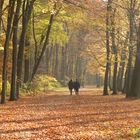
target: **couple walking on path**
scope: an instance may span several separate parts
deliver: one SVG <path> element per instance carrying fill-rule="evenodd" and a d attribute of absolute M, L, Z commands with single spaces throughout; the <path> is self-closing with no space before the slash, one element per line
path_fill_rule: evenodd
<path fill-rule="evenodd" d="M 80 94 L 79 93 L 80 84 L 76 78 L 76 81 L 73 82 L 72 80 L 69 81 L 68 86 L 70 93 L 71 96 L 72 94 L 72 90 L 74 89 L 76 95 Z"/>

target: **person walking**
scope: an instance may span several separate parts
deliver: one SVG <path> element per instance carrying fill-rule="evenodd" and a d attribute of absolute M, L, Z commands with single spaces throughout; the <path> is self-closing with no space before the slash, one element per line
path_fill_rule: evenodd
<path fill-rule="evenodd" d="M 73 87 L 73 83 L 72 79 L 68 82 L 68 86 L 70 93 L 71 96 L 72 94 Z"/>
<path fill-rule="evenodd" d="M 78 95 L 79 94 L 80 84 L 76 78 L 76 81 L 75 81 L 73 86 L 75 91 L 75 94 Z"/>

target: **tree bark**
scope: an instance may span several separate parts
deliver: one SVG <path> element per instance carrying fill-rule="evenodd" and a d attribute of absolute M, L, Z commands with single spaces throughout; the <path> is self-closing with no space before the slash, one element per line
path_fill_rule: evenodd
<path fill-rule="evenodd" d="M 129 15 L 129 28 L 130 32 L 129 39 L 129 45 L 130 43 L 129 48 L 129 57 L 127 67 L 128 73 L 127 78 L 128 82 L 127 80 L 126 91 L 126 97 L 130 97 L 129 96 L 131 97 L 131 91 L 130 93 L 131 89 L 132 75 L 132 68 L 133 54 L 133 45 L 134 37 L 133 39 L 134 35 L 134 2 L 136 1 L 130 0 L 130 4 Z"/>
<path fill-rule="evenodd" d="M 18 27 L 19 19 L 20 9 L 22 1 L 23 0 L 17 0 L 16 12 L 15 12 L 13 24 L 13 41 L 12 39 L 13 45 L 13 50 L 12 55 L 13 53 L 12 60 L 12 69 L 11 82 L 11 86 L 10 97 L 10 101 L 14 101 L 16 98 L 16 80 L 17 64 L 17 44 L 18 40 L 17 37 Z"/>
<path fill-rule="evenodd" d="M 66 66 L 65 61 L 65 49 L 66 48 L 62 47 L 62 55 L 61 68 L 61 80 L 64 85 L 65 73 L 65 64 Z"/>
<path fill-rule="evenodd" d="M 46 63 L 46 71 L 49 76 L 50 74 L 50 60 L 52 59 L 50 59 L 52 55 L 53 49 L 52 45 L 51 47 L 48 47 L 47 50 Z"/>
<path fill-rule="evenodd" d="M 107 55 L 106 58 L 107 56 L 106 60 L 107 62 L 106 63 L 106 67 L 104 81 L 104 86 L 103 95 L 108 95 L 108 89 L 109 75 L 110 60 L 110 40 L 109 42 L 110 38 L 109 40 L 110 36 L 109 27 L 110 26 L 109 21 L 110 20 L 109 15 L 111 8 L 111 6 L 112 0 L 108 0 L 107 8 L 106 23 L 106 51 Z"/>
<path fill-rule="evenodd" d="M 111 24 L 112 30 L 111 34 L 112 40 L 112 47 L 115 59 L 114 57 L 114 64 L 113 79 L 113 93 L 111 94 L 116 95 L 117 93 L 117 75 L 118 61 L 118 52 L 115 40 L 116 40 L 116 35 L 115 37 L 116 32 L 115 25 L 115 17 L 116 9 L 114 9 L 111 19 Z"/>
<path fill-rule="evenodd" d="M 31 42 L 30 44 L 31 34 L 31 23 L 29 23 L 28 26 L 26 34 L 25 42 L 25 46 L 24 61 L 24 83 L 27 83 L 29 81 L 30 77 L 30 46 Z"/>
<path fill-rule="evenodd" d="M 22 13 L 22 30 L 20 38 L 19 47 L 18 54 L 17 69 L 17 86 L 16 90 L 17 98 L 19 98 L 19 91 L 22 81 L 22 68 L 23 64 L 24 52 L 25 43 L 26 33 L 28 25 L 31 15 L 33 7 L 35 0 L 30 1 L 30 2 L 27 0 L 27 2 L 26 4 L 26 0 L 24 0 L 23 4 Z"/>
<path fill-rule="evenodd" d="M 130 32 L 127 32 L 126 37 L 125 43 L 124 43 L 122 52 L 121 53 L 121 60 L 119 69 L 117 81 L 117 85 L 118 91 L 123 92 L 125 91 L 123 91 L 123 87 L 125 84 L 124 77 L 126 62 L 125 61 L 127 57 L 126 54 L 126 48 L 128 43 L 129 33 Z"/>
<path fill-rule="evenodd" d="M 57 44 L 55 47 L 55 61 L 54 74 L 56 79 L 58 80 L 59 78 L 59 59 L 58 61 L 59 57 L 59 46 Z"/>
<path fill-rule="evenodd" d="M 139 86 L 140 82 L 140 21 L 139 23 L 139 28 L 137 40 L 137 44 L 136 59 L 135 64 L 133 77 L 132 80 L 131 90 L 129 94 L 130 95 L 132 95 L 128 97 L 135 97 L 140 98 L 140 84 Z"/>
<path fill-rule="evenodd" d="M 1 98 L 1 102 L 2 104 L 5 103 L 5 99 L 7 86 L 7 61 L 8 57 L 7 52 L 8 54 L 9 43 L 11 35 L 12 29 L 12 21 L 14 13 L 15 0 L 9 0 L 9 7 L 8 12 L 7 25 L 6 38 L 4 46 L 4 51 L 3 60 L 2 75 L 2 89 Z"/>

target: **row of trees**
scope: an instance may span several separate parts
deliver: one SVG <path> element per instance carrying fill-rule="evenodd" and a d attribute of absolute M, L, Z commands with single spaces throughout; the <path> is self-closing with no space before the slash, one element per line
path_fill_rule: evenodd
<path fill-rule="evenodd" d="M 110 87 L 110 89 L 114 92 L 111 94 L 117 94 L 118 90 L 124 93 L 126 93 L 126 97 L 139 97 L 139 90 L 137 84 L 139 75 L 138 71 L 136 74 L 138 62 L 139 56 L 138 58 L 139 52 L 139 30 L 139 16 L 140 11 L 139 7 L 140 1 L 138 0 L 134 0 L 126 1 L 128 0 L 118 1 L 108 0 L 107 4 L 106 25 L 106 58 L 107 56 L 106 68 L 104 86 L 104 95 L 108 95 L 108 87 Z"/>
<path fill-rule="evenodd" d="M 4 103 L 5 101 L 6 92 L 7 84 L 7 69 L 8 53 L 10 41 L 12 41 L 12 62 L 11 83 L 10 100 L 14 100 L 19 97 L 19 89 L 21 82 L 22 71 L 22 67 L 24 52 L 25 41 L 27 28 L 28 28 L 28 24 L 30 19 L 33 8 L 34 2 L 36 1 L 29 1 L 23 0 L 25 1 L 20 0 L 16 1 L 17 0 L 9 0 L 8 6 L 5 8 L 9 9 L 7 11 L 7 20 L 6 34 L 4 46 L 3 68 L 2 75 L 2 88 L 1 99 L 1 103 Z M 19 41 L 18 43 L 18 32 L 20 16 L 21 16 L 21 25 L 22 25 Z M 22 8 L 22 17 L 20 14 L 21 6 Z M 18 47 L 18 53 L 17 50 L 17 45 Z M 3 4 L 4 6 L 4 3 Z"/>

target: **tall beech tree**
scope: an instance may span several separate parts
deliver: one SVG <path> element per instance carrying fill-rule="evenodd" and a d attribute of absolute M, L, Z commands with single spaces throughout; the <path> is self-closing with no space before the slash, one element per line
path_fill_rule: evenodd
<path fill-rule="evenodd" d="M 32 12 L 35 0 L 30 0 L 32 1 L 26 0 L 23 1 L 22 12 L 22 29 L 20 37 L 19 46 L 18 54 L 17 63 L 17 80 L 16 95 L 18 99 L 19 97 L 19 91 L 22 81 L 22 68 L 23 64 L 24 52 L 25 44 L 26 34 L 28 27 L 29 22 L 31 17 Z"/>
<path fill-rule="evenodd" d="M 30 57 L 31 53 L 30 55 L 31 45 L 31 20 L 28 25 L 28 26 L 26 34 L 25 44 L 24 59 L 24 83 L 27 83 L 30 79 L 30 70 L 31 72 L 30 68 L 31 70 L 30 65 Z"/>
<path fill-rule="evenodd" d="M 112 0 L 108 0 L 107 7 L 106 22 L 106 56 L 107 54 L 106 59 L 106 68 L 105 73 L 104 84 L 104 88 L 103 95 L 108 95 L 108 89 L 109 75 L 110 60 L 110 16 L 111 8 Z"/>
<path fill-rule="evenodd" d="M 136 97 L 140 98 L 140 85 L 139 87 L 140 79 L 140 20 L 139 23 L 138 31 L 137 40 L 137 45 L 136 58 L 134 70 L 133 78 L 132 79 L 131 90 L 129 96 L 130 97 Z"/>
<path fill-rule="evenodd" d="M 118 61 L 118 52 L 116 42 L 116 27 L 115 23 L 116 15 L 116 9 L 113 9 L 112 12 L 111 21 L 111 25 L 112 29 L 111 32 L 112 46 L 114 57 L 114 63 L 113 78 L 113 94 L 112 92 L 113 95 L 117 94 L 117 75 Z"/>
<path fill-rule="evenodd" d="M 8 9 L 7 25 L 6 33 L 6 37 L 4 45 L 4 50 L 3 61 L 3 65 L 2 70 L 3 68 L 2 75 L 2 87 L 1 98 L 1 102 L 2 104 L 5 103 L 5 99 L 7 87 L 7 66 L 8 52 L 9 44 L 11 36 L 12 28 L 12 22 L 14 14 L 14 9 L 16 0 L 9 0 Z"/>
<path fill-rule="evenodd" d="M 13 23 L 13 40 L 12 38 L 13 45 L 12 43 L 13 47 L 13 49 L 12 56 L 13 54 L 12 59 L 12 69 L 11 82 L 11 86 L 10 97 L 10 101 L 12 101 L 16 99 L 16 82 L 17 78 L 16 80 L 17 65 L 17 53 L 18 37 L 18 28 L 19 22 L 20 10 L 22 2 L 22 0 L 17 0 L 16 9 L 14 16 Z"/>
<path fill-rule="evenodd" d="M 126 84 L 127 82 L 126 87 L 126 97 L 127 97 L 131 96 L 131 92 L 130 92 L 131 90 L 131 86 L 132 78 L 133 68 L 132 70 L 133 64 L 132 65 L 133 61 L 134 57 L 133 59 L 134 45 L 134 31 L 135 25 L 134 27 L 135 23 L 135 11 L 136 1 L 134 0 L 130 0 L 129 5 L 128 17 L 129 21 L 129 55 L 127 67 L 127 76 L 126 74 L 127 78 L 126 76 L 127 81 Z"/>
<path fill-rule="evenodd" d="M 123 42 L 125 43 L 121 43 L 122 48 L 121 53 L 121 55 L 120 62 L 121 60 L 118 72 L 117 83 L 117 88 L 119 92 L 123 92 L 123 89 L 124 85 L 123 87 L 124 83 L 123 85 L 124 79 L 125 70 L 126 62 L 125 63 L 127 56 L 127 51 L 126 53 L 128 41 L 129 33 L 127 32 L 125 41 Z"/>

